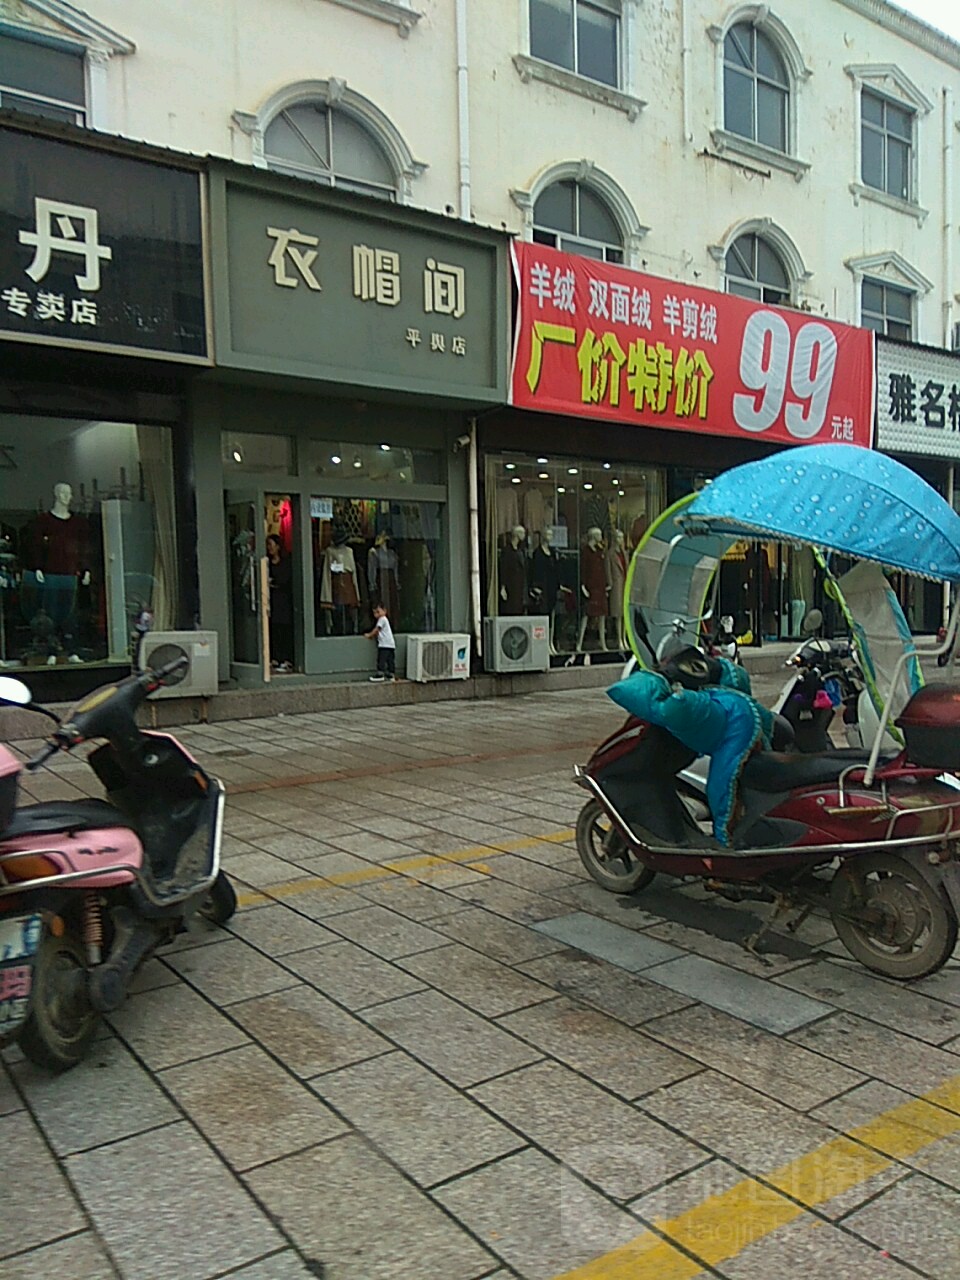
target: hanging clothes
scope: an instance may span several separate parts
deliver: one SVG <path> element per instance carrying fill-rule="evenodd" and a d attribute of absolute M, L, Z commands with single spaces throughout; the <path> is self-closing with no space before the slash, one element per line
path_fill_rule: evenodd
<path fill-rule="evenodd" d="M 607 579 L 610 588 L 608 600 L 608 611 L 611 616 L 619 618 L 623 616 L 624 593 L 627 568 L 627 562 L 624 550 L 616 546 L 612 546 L 607 550 L 605 567 Z"/>
<path fill-rule="evenodd" d="M 584 603 L 584 613 L 591 618 L 603 617 L 609 614 L 605 552 L 598 546 L 593 548 L 588 544 L 583 547 L 581 554 L 581 581 L 588 593 Z"/>
<path fill-rule="evenodd" d="M 397 553 L 386 543 L 380 543 L 370 548 L 367 555 L 367 582 L 369 589 L 371 603 L 381 602 L 395 626 L 399 625 L 399 610 L 400 606 Z"/>
<path fill-rule="evenodd" d="M 334 544 L 327 547 L 324 554 L 321 582 L 320 600 L 322 605 L 358 607 L 360 596 L 353 550 L 348 546 L 339 546 Z"/>
<path fill-rule="evenodd" d="M 527 558 L 522 546 L 515 546 L 510 541 L 501 550 L 499 564 L 499 579 L 501 590 L 499 609 L 500 615 L 518 615 L 526 612 L 527 584 Z"/>
<path fill-rule="evenodd" d="M 561 574 L 558 554 L 542 545 L 534 550 L 531 559 L 531 593 L 533 597 L 533 608 L 535 613 L 552 614 L 555 609 L 561 585 Z"/>

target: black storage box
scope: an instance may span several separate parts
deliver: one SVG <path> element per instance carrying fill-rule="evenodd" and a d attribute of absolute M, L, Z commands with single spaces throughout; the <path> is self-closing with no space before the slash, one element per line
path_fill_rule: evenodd
<path fill-rule="evenodd" d="M 913 695 L 895 723 L 904 733 L 908 759 L 917 766 L 960 771 L 960 684 L 936 683 L 921 689 Z"/>

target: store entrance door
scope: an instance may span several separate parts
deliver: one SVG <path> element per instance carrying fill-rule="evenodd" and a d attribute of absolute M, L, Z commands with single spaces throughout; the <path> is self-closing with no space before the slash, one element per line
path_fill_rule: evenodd
<path fill-rule="evenodd" d="M 243 684 L 270 679 L 270 663 L 267 615 L 268 604 L 267 593 L 268 573 L 266 555 L 265 496 L 263 492 L 230 490 L 225 493 L 225 515 L 229 566 L 231 677 Z"/>

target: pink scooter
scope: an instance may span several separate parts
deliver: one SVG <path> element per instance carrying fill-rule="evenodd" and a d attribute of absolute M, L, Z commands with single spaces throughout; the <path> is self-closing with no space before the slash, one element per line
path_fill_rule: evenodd
<path fill-rule="evenodd" d="M 18 680 L 0 676 L 0 705 L 18 705 L 47 716 L 58 725 L 25 769 L 35 771 L 59 750 L 69 751 L 94 738 L 106 741 L 87 757 L 109 798 L 54 801 L 15 808 L 21 763 L 10 750 L 0 745 L 0 1045 L 16 1040 L 29 1060 L 57 1072 L 78 1064 L 97 1030 L 99 1017 L 121 1006 L 135 972 L 159 945 L 175 937 L 195 913 L 222 924 L 236 911 L 235 893 L 219 865 L 224 791 L 170 735 L 140 730 L 134 715 L 147 696 L 162 685 L 178 683 L 190 665 L 184 650 L 171 646 L 152 655 L 157 667 L 98 689 L 79 702 L 64 721 L 32 701 L 29 689 Z"/>

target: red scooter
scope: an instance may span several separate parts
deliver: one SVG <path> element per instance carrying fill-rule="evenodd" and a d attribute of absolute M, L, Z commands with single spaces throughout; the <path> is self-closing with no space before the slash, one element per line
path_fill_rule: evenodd
<path fill-rule="evenodd" d="M 160 649 L 152 656 L 158 667 L 94 691 L 73 708 L 65 721 L 33 702 L 25 684 L 0 676 L 0 705 L 21 706 L 47 716 L 58 724 L 26 770 L 38 770 L 55 752 L 70 751 L 93 738 L 106 741 L 87 758 L 106 791 L 108 800 L 78 799 L 15 807 L 21 761 L 0 745 L 0 1045 L 16 1039 L 29 1060 L 59 1072 L 79 1062 L 97 1030 L 100 1016 L 121 1006 L 135 972 L 160 944 L 173 938 L 196 913 L 223 924 L 237 907 L 234 891 L 219 866 L 224 791 L 170 735 L 140 730 L 134 712 L 151 692 L 182 677 L 190 664 L 185 652 L 172 645 L 172 654 Z"/>
<path fill-rule="evenodd" d="M 916 692 L 897 721 L 906 739 L 905 750 L 881 756 L 870 786 L 866 785 L 869 752 L 850 749 L 810 755 L 789 752 L 793 729 L 778 717 L 772 749 L 751 755 L 740 775 L 737 817 L 729 846 L 714 839 L 704 793 L 686 775 L 697 754 L 662 727 L 632 718 L 597 748 L 587 765 L 574 769 L 577 782 L 592 793 L 577 822 L 577 847 L 584 866 L 597 883 L 614 893 L 635 893 L 649 885 L 657 872 L 697 881 L 727 900 L 774 902 L 775 914 L 744 943 L 752 951 L 777 920 L 796 913 L 793 929 L 815 909 L 826 910 L 849 953 L 871 970 L 903 980 L 934 973 L 951 957 L 957 943 L 960 906 L 960 783 L 944 771 L 960 767 L 960 687 L 938 684 Z M 660 668 L 671 683 L 679 676 L 687 689 L 699 678 L 709 683 L 709 660 L 696 661 L 697 672 L 673 671 L 669 662 Z"/>

